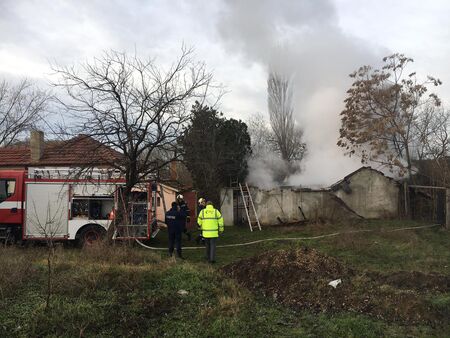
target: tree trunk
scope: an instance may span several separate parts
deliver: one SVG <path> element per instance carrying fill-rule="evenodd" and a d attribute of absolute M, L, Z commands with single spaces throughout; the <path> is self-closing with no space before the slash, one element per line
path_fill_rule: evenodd
<path fill-rule="evenodd" d="M 54 252 L 53 241 L 50 239 L 47 244 L 48 245 L 47 266 L 47 289 L 46 302 L 45 311 L 49 310 L 50 306 L 50 301 L 52 290 L 52 267 Z"/>

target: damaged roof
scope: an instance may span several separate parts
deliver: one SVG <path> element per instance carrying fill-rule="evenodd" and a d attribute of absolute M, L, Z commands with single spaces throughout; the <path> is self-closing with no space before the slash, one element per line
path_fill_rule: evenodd
<path fill-rule="evenodd" d="M 387 178 L 387 179 L 391 180 L 397 184 L 400 184 L 393 178 L 385 175 L 384 173 L 369 166 L 363 166 L 358 169 L 347 175 L 342 179 L 330 186 L 329 190 L 335 191 L 339 189 L 341 187 L 343 183 L 348 183 L 351 177 L 364 170 L 369 170 L 374 172 Z"/>

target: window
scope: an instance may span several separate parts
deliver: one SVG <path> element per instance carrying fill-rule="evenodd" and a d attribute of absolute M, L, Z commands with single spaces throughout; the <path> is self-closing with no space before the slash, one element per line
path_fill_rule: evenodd
<path fill-rule="evenodd" d="M 16 181 L 14 180 L 7 180 L 7 193 L 8 197 L 14 195 L 16 186 Z"/>
<path fill-rule="evenodd" d="M 101 198 L 95 199 L 90 199 L 89 204 L 89 219 L 98 220 L 108 220 L 109 218 L 109 214 L 113 208 L 114 206 L 114 200 L 111 198 L 105 198 L 99 199 Z"/>
<path fill-rule="evenodd" d="M 72 219 L 88 219 L 89 210 L 88 206 L 89 202 L 87 199 L 74 199 L 72 202 L 72 208 L 71 213 Z"/>
<path fill-rule="evenodd" d="M 79 219 L 102 220 L 109 220 L 109 214 L 114 206 L 114 198 L 88 197 L 75 197 L 72 202 L 72 211 L 71 213 L 72 219 Z"/>
<path fill-rule="evenodd" d="M 160 207 L 161 203 L 161 198 L 159 197 L 157 197 L 157 207 Z"/>
<path fill-rule="evenodd" d="M 16 183 L 15 179 L 2 179 L 1 181 L 0 179 L 0 183 L 3 187 L 3 188 L 5 187 L 4 184 L 6 184 L 6 199 L 14 195 L 15 193 L 16 187 Z"/>
<path fill-rule="evenodd" d="M 145 202 L 132 202 L 131 205 L 131 221 L 133 225 L 146 225 L 147 223 L 147 214 L 148 216 L 147 203 Z"/>

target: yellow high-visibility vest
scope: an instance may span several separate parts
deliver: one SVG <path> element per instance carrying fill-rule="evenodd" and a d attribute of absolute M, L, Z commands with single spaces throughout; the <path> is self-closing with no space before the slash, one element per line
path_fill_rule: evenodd
<path fill-rule="evenodd" d="M 202 236 L 205 238 L 214 238 L 219 236 L 219 231 L 221 234 L 224 230 L 224 222 L 221 213 L 217 210 L 211 205 L 207 205 L 206 208 L 201 211 L 198 217 L 197 221 L 202 231 Z"/>

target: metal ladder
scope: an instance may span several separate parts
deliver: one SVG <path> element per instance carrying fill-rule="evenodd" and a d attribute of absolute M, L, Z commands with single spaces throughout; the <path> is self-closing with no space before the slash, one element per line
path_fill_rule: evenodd
<path fill-rule="evenodd" d="M 239 182 L 239 186 L 245 209 L 247 218 L 251 232 L 252 230 L 257 227 L 261 232 L 261 227 L 258 216 L 256 212 L 256 211 L 250 191 L 247 183 L 246 182 L 244 186 L 240 183 Z M 250 215 L 252 214 L 253 212 L 254 218 L 253 220 Z M 254 226 L 253 223 L 257 223 Z"/>

